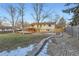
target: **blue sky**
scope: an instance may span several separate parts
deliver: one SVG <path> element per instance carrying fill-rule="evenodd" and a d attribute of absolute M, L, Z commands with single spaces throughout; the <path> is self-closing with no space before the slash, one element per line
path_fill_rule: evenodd
<path fill-rule="evenodd" d="M 63 9 L 68 8 L 64 6 L 64 3 L 56 3 L 58 4 L 54 3 L 50 3 L 52 4 L 44 4 L 45 7 L 43 8 L 46 10 L 52 9 L 53 11 L 52 15 L 53 14 L 57 14 L 60 16 L 62 16 L 67 20 L 71 18 L 73 16 L 62 12 Z M 33 5 L 28 3 L 24 6 L 26 7 L 25 12 L 25 21 L 30 22 L 28 23 L 34 22 L 36 21 L 32 18 L 31 14 L 33 11 L 32 6 Z M 7 6 L 8 8 L 8 4 L 0 4 L 0 16 L 4 16 L 10 18 L 9 14 L 7 13 L 5 9 L 6 9 Z M 19 5 L 17 4 L 12 4 L 16 7 Z M 53 15 L 52 17 L 54 20 L 55 16 Z M 46 19 L 46 21 L 50 20 L 51 19 Z M 53 20 L 52 19 L 52 21 L 53 21 Z"/>

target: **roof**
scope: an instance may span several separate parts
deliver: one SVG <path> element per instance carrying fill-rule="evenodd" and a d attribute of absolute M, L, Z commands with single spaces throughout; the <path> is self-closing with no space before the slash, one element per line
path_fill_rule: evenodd
<path fill-rule="evenodd" d="M 0 26 L 0 29 L 12 29 L 12 27 L 10 26 Z"/>
<path fill-rule="evenodd" d="M 56 25 L 61 25 L 66 24 L 66 22 L 64 18 L 62 17 L 61 17 L 57 20 Z"/>
<path fill-rule="evenodd" d="M 47 25 L 54 24 L 56 23 L 54 22 L 43 22 L 39 23 L 33 23 L 30 25 L 37 25 L 37 24 L 41 25 L 45 25 L 49 24 Z"/>

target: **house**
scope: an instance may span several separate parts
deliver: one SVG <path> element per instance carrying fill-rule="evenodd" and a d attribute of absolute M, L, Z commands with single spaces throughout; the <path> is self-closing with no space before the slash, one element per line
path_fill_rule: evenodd
<path fill-rule="evenodd" d="M 60 17 L 57 21 L 55 25 L 54 32 L 56 33 L 60 32 L 64 32 L 66 26 L 66 22 L 64 18 L 62 17 Z"/>
<path fill-rule="evenodd" d="M 27 27 L 27 29 L 25 30 L 32 32 L 52 32 L 54 28 L 55 22 L 42 22 L 40 23 L 33 23 L 29 25 L 31 26 Z"/>
<path fill-rule="evenodd" d="M 12 27 L 10 26 L 0 26 L 0 33 L 7 32 L 12 32 Z"/>
<path fill-rule="evenodd" d="M 66 22 L 64 18 L 62 17 L 61 17 L 56 21 L 58 22 L 46 22 L 34 23 L 30 24 L 27 28 L 26 26 L 24 30 L 29 32 L 33 32 L 31 33 L 36 32 L 63 32 L 65 28 L 66 24 Z"/>
<path fill-rule="evenodd" d="M 0 33 L 6 33 L 13 32 L 13 30 L 12 26 L 0 26 Z M 22 30 L 21 29 L 17 27 L 15 27 L 15 32 Z"/>

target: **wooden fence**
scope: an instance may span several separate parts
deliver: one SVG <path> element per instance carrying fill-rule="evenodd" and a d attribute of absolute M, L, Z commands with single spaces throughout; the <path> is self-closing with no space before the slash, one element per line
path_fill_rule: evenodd
<path fill-rule="evenodd" d="M 79 25 L 75 26 L 68 26 L 65 31 L 66 32 L 71 35 L 71 36 L 76 38 L 79 39 Z"/>

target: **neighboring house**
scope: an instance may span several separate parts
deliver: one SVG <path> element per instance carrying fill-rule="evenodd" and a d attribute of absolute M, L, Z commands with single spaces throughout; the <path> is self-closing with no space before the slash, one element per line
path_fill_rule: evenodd
<path fill-rule="evenodd" d="M 33 32 L 52 32 L 54 28 L 55 22 L 43 22 L 39 23 L 32 23 L 27 29 L 28 31 Z"/>
<path fill-rule="evenodd" d="M 0 26 L 0 33 L 5 32 L 5 33 L 9 32 L 13 32 L 13 30 L 12 26 Z M 15 28 L 15 32 L 18 31 L 22 30 L 21 29 L 17 27 Z"/>
<path fill-rule="evenodd" d="M 57 20 L 56 25 L 58 25 L 65 26 L 66 24 L 66 20 L 62 17 L 61 17 Z"/>
<path fill-rule="evenodd" d="M 60 17 L 57 21 L 55 25 L 54 32 L 64 32 L 66 26 L 66 22 L 64 18 L 62 17 Z"/>
<path fill-rule="evenodd" d="M 25 27 L 25 30 L 29 32 L 33 32 L 31 33 L 36 32 L 63 32 L 65 28 L 66 24 L 66 22 L 64 18 L 63 17 L 59 17 L 61 18 L 56 21 L 58 22 L 47 22 L 35 23 L 30 24 L 28 27 Z"/>
<path fill-rule="evenodd" d="M 0 32 L 12 32 L 12 27 L 10 26 L 0 26 Z"/>

